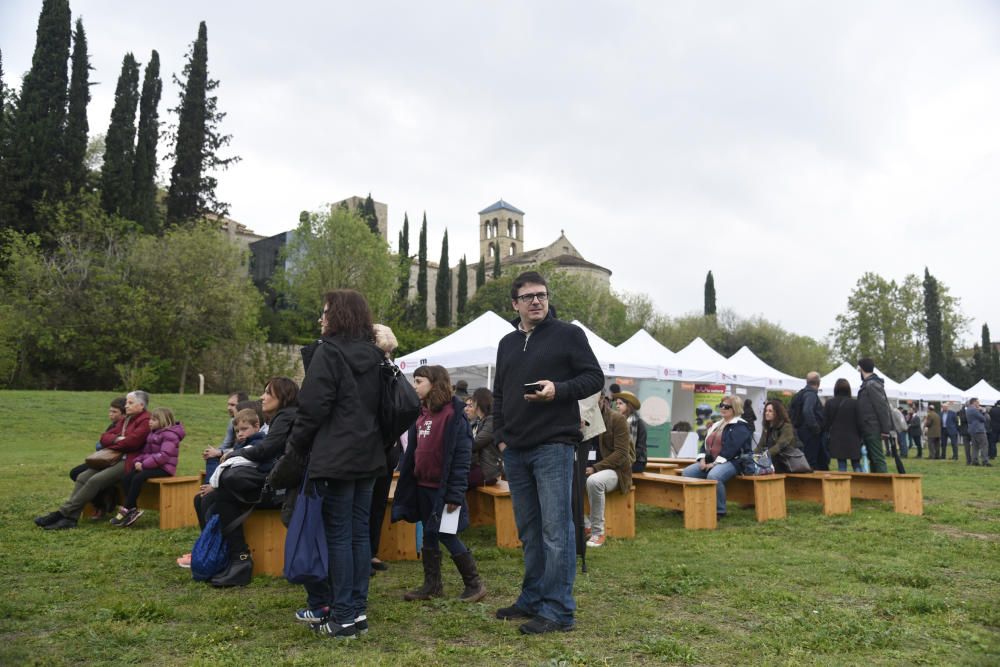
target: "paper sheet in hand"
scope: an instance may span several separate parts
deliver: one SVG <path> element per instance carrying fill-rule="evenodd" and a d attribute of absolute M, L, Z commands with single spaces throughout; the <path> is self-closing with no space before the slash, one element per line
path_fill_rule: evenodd
<path fill-rule="evenodd" d="M 456 534 L 457 532 L 461 507 L 456 508 L 453 512 L 447 512 L 447 505 L 440 522 L 439 532 L 446 534 Z"/>

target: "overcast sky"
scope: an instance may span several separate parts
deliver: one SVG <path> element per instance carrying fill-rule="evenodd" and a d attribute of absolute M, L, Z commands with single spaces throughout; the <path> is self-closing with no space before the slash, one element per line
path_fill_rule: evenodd
<path fill-rule="evenodd" d="M 436 261 L 447 226 L 452 256 L 478 260 L 477 212 L 501 197 L 525 211 L 526 247 L 546 246 L 564 231 L 586 258 L 612 270 L 615 290 L 646 293 L 669 316 L 701 310 L 705 272 L 714 271 L 719 306 L 746 315 L 760 314 L 795 332 L 824 338 L 865 270 L 898 280 L 927 267 L 956 294 L 973 322 L 967 340 L 977 339 L 984 320 L 1000 339 L 1000 299 L 991 293 L 1000 246 L 1000 3 L 983 1 L 817 2 L 536 2 L 232 2 L 71 0 L 72 15 L 84 18 L 96 83 L 89 113 L 92 134 L 106 132 L 122 55 L 130 50 L 144 66 L 152 48 L 159 50 L 165 83 L 161 120 L 178 99 L 169 74 L 179 73 L 200 20 L 207 20 L 210 74 L 221 81 L 218 107 L 229 114 L 222 125 L 243 161 L 220 177 L 219 195 L 232 204 L 231 216 L 266 236 L 294 227 L 300 210 L 368 192 L 389 206 L 389 239 L 394 247 L 405 210 L 411 219 L 411 249 L 424 210 L 429 222 L 429 256 Z M 7 84 L 17 86 L 30 63 L 41 0 L 0 2 L 0 45 Z"/>

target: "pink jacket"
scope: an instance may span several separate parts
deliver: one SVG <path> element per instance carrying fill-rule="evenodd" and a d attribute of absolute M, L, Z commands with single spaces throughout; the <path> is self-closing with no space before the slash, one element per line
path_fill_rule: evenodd
<path fill-rule="evenodd" d="M 141 463 L 144 470 L 159 468 L 163 469 L 171 476 L 175 475 L 178 459 L 180 442 L 185 436 L 183 425 L 179 422 L 172 425 L 149 433 L 143 450 L 136 460 Z"/>

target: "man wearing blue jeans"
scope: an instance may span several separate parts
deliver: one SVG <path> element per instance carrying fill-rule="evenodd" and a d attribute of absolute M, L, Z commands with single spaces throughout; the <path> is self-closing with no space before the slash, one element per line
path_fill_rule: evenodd
<path fill-rule="evenodd" d="M 575 607 L 573 592 L 576 564 L 572 501 L 574 451 L 581 438 L 578 401 L 603 389 L 604 376 L 581 328 L 556 319 L 550 306 L 546 280 L 536 272 L 525 272 L 516 278 L 511 291 L 512 305 L 518 316 L 511 323 L 517 328 L 499 341 L 494 388 L 494 437 L 503 455 L 519 537 L 523 545 L 525 569 L 521 593 L 514 605 L 497 610 L 496 617 L 505 620 L 526 619 L 519 629 L 522 635 L 573 630 Z"/>

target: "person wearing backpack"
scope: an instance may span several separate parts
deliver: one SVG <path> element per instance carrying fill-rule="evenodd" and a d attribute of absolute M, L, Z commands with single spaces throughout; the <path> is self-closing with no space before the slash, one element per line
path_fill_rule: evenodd
<path fill-rule="evenodd" d="M 859 423 L 863 442 L 870 461 L 871 473 L 887 473 L 888 471 L 882 439 L 887 438 L 894 429 L 887 397 L 885 392 L 883 379 L 874 372 L 875 365 L 873 359 L 865 357 L 858 361 L 858 366 L 862 379 L 857 398 Z"/>
<path fill-rule="evenodd" d="M 820 374 L 814 371 L 807 374 L 806 379 L 806 386 L 797 393 L 791 401 L 789 411 L 791 420 L 809 465 L 814 470 L 829 470 L 830 457 L 823 444 L 823 407 L 818 394 L 820 383 Z"/>

